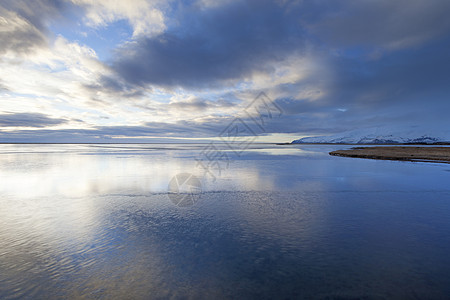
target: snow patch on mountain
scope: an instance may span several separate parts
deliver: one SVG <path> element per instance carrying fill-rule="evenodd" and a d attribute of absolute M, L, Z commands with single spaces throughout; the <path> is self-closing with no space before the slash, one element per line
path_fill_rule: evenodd
<path fill-rule="evenodd" d="M 350 131 L 334 135 L 326 136 L 307 137 L 295 140 L 291 143 L 321 143 L 344 144 L 425 144 L 446 143 L 450 143 L 450 130 L 435 130 L 428 128 L 417 128 L 413 127 L 400 129 L 396 128 L 378 127 L 377 128 L 361 129 Z"/>

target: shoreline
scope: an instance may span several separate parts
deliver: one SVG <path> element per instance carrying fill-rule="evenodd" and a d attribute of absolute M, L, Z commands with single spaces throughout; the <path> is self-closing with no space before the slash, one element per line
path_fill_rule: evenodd
<path fill-rule="evenodd" d="M 450 147 L 416 147 L 394 146 L 387 147 L 383 146 L 377 147 L 357 147 L 347 150 L 339 150 L 328 153 L 333 156 L 360 158 L 368 159 L 387 160 L 422 162 L 445 163 L 450 164 Z"/>

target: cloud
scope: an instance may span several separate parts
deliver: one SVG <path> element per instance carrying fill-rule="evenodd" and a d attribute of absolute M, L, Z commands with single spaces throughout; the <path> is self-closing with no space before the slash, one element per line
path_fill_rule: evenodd
<path fill-rule="evenodd" d="M 138 98 L 144 96 L 146 89 L 135 86 L 121 80 L 109 72 L 105 72 L 101 73 L 99 72 L 96 79 L 92 82 L 82 84 L 82 87 L 90 96 L 97 95 L 92 98 L 96 101 L 100 100 L 98 96 L 103 96 L 103 98 L 107 97 L 111 99 L 111 97 L 125 99 L 129 99 Z M 149 87 L 148 90 L 152 90 Z"/>
<path fill-rule="evenodd" d="M 234 108 L 237 104 L 231 99 L 224 99 L 224 98 L 214 101 L 203 99 L 196 97 L 191 97 L 186 100 L 177 101 L 173 101 L 169 103 L 168 107 L 173 110 L 185 112 L 187 111 L 200 112 L 204 112 L 208 110 L 212 110 L 223 111 L 229 108 Z"/>
<path fill-rule="evenodd" d="M 424 43 L 432 39 L 446 34 L 450 28 L 450 20 L 448 16 L 450 9 L 450 2 L 445 0 L 417 0 L 413 1 L 403 0 L 349 1 L 339 0 L 333 1 L 315 2 L 320 12 L 310 26 L 313 32 L 321 37 L 323 42 L 328 45 L 347 48 L 352 47 L 364 47 L 375 48 L 383 48 L 389 50 L 394 50 L 406 48 Z"/>
<path fill-rule="evenodd" d="M 80 85 L 95 82 L 99 75 L 107 72 L 107 68 L 97 59 L 95 52 L 90 48 L 79 44 L 75 42 L 71 42 L 61 37 L 57 37 L 53 43 L 46 48 L 35 51 L 32 55 L 28 55 L 27 59 L 17 62 L 17 57 L 4 57 L 0 64 L 0 78 L 2 78 L 2 85 L 9 89 L 11 94 L 15 93 L 32 95 L 32 97 L 47 97 L 55 99 L 62 98 L 70 98 L 87 97 L 86 93 L 80 96 Z"/>
<path fill-rule="evenodd" d="M 33 127 L 40 128 L 58 125 L 66 123 L 67 121 L 66 119 L 56 118 L 51 118 L 46 115 L 38 113 L 10 113 L 8 114 L 0 114 L 0 127 Z"/>
<path fill-rule="evenodd" d="M 11 51 L 22 53 L 27 53 L 31 51 L 36 47 L 43 47 L 46 43 L 46 38 L 44 34 L 27 20 L 16 13 L 0 7 L 0 39 L 2 42 L 0 45 L 0 54 L 4 54 Z"/>
<path fill-rule="evenodd" d="M 164 21 L 164 13 L 156 6 L 162 5 L 162 1 L 130 0 L 125 1 L 119 0 L 71 0 L 75 4 L 84 7 L 86 10 L 86 14 L 85 18 L 87 25 L 95 27 L 106 26 L 111 23 L 121 20 L 127 20 L 133 29 L 133 37 L 144 36 L 154 36 L 164 31 L 166 27 Z"/>
<path fill-rule="evenodd" d="M 403 105 L 406 110 L 431 100 L 435 105 L 444 101 L 450 92 L 450 88 L 446 82 L 446 78 L 450 78 L 450 70 L 446 67 L 450 62 L 450 53 L 446 50 L 450 45 L 450 36 L 425 45 L 412 51 L 403 50 L 387 54 L 381 59 L 376 61 L 368 61 L 357 58 L 340 58 L 332 61 L 332 66 L 339 75 L 334 78 L 328 89 L 330 95 L 326 103 L 339 103 L 343 105 L 352 105 L 372 109 L 376 107 L 383 107 L 397 105 Z"/>
<path fill-rule="evenodd" d="M 214 136 L 213 132 L 207 128 L 193 124 L 187 124 L 185 123 L 175 124 L 152 122 L 144 126 L 103 126 L 92 129 L 57 129 L 53 130 L 49 129 L 19 130 L 0 131 L 0 142 L 46 142 L 50 143 L 59 142 L 104 142 L 121 141 L 127 138 L 133 138 L 127 141 L 135 142 L 140 140 L 144 141 L 155 137 L 170 138 L 185 137 L 189 138 L 208 137 Z"/>
<path fill-rule="evenodd" d="M 284 107 L 285 113 L 282 119 L 274 121 L 267 129 L 267 133 L 281 132 L 311 134 L 334 133 L 359 127 L 401 122 L 428 123 L 437 115 L 445 119 L 444 112 L 448 111 L 450 49 L 450 3 L 443 0 L 428 1 L 422 0 L 336 1 L 242 0 L 223 1 L 197 0 L 176 2 L 153 0 L 108 1 L 78 0 L 63 1 L 52 0 L 22 1 L 5 0 L 0 3 L 0 86 L 3 110 L 29 114 L 28 119 L 36 121 L 34 126 L 23 116 L 0 124 L 8 130 L 0 136 L 36 139 L 45 137 L 67 139 L 156 136 L 204 137 L 216 136 L 261 90 Z M 116 49 L 108 61 L 101 61 L 94 50 L 105 45 L 90 44 L 90 33 L 75 41 L 69 32 L 66 37 L 48 31 L 57 28 L 59 18 L 73 18 L 70 24 L 81 23 L 77 28 L 101 34 L 100 27 L 123 28 L 127 21 L 133 30 L 133 35 Z M 37 115 L 43 110 L 49 120 L 69 120 L 57 124 L 38 122 Z M 16 130 L 10 125 L 21 123 L 35 130 Z M 58 130 L 45 130 L 46 126 L 57 126 Z M 72 122 L 76 118 L 85 122 Z"/>
<path fill-rule="evenodd" d="M 271 1 L 239 1 L 203 10 L 187 7 L 176 14 L 177 23 L 158 36 L 147 38 L 141 38 L 126 44 L 118 49 L 112 67 L 121 77 L 131 83 L 143 86 L 147 84 L 166 86 L 201 87 L 213 86 L 219 84 L 232 84 L 234 80 L 238 80 L 250 75 L 255 71 L 268 71 L 267 64 L 271 62 L 284 60 L 287 54 L 299 50 L 303 47 L 302 30 L 298 22 L 298 15 Z"/>
<path fill-rule="evenodd" d="M 235 116 L 230 116 L 214 117 L 210 116 L 200 120 L 183 120 L 176 122 L 147 122 L 138 126 L 121 125 L 105 126 L 97 126 L 87 129 L 35 129 L 31 130 L 27 129 L 19 129 L 4 131 L 0 131 L 0 142 L 14 141 L 19 142 L 30 140 L 34 142 L 46 142 L 71 141 L 84 142 L 114 140 L 119 141 L 124 138 L 138 138 L 143 140 L 156 137 L 169 138 L 210 138 L 219 137 L 222 132 L 235 120 Z M 247 117 L 242 117 L 241 120 L 253 129 L 253 132 L 262 135 L 278 132 L 280 123 L 275 122 L 267 127 L 265 131 L 257 128 L 258 126 L 254 121 Z M 24 123 L 28 116 L 23 116 L 21 121 L 17 116 L 17 124 L 26 124 Z M 45 122 L 41 122 L 42 126 L 31 126 L 34 122 L 28 121 L 29 127 L 46 127 Z M 253 135 L 250 130 L 246 135 Z"/>
<path fill-rule="evenodd" d="M 34 1 L 14 0 L 5 0 L 0 3 L 0 39 L 2 42 L 0 45 L 0 54 L 11 52 L 19 54 L 26 54 L 32 52 L 37 48 L 45 47 L 48 43 L 47 30 L 49 19 L 58 18 L 66 6 L 63 1 L 55 0 L 38 0 Z"/>
<path fill-rule="evenodd" d="M 0 81 L 0 93 L 2 92 L 6 92 L 10 90 L 3 84 L 1 80 Z"/>
<path fill-rule="evenodd" d="M 438 0 L 432 2 L 421 0 L 412 2 L 403 0 L 361 1 L 255 1 L 232 1 L 226 4 L 222 2 L 212 5 L 210 1 L 196 1 L 197 5 L 182 7 L 173 14 L 177 21 L 167 22 L 171 25 L 159 35 L 140 38 L 118 48 L 112 66 L 116 73 L 130 83 L 138 85 L 182 86 L 188 88 L 197 88 L 229 86 L 250 78 L 255 73 L 273 75 L 278 64 L 285 64 L 307 52 L 323 51 L 323 45 L 329 47 L 340 56 L 359 55 L 366 57 L 379 57 L 383 51 L 399 50 L 419 45 L 444 35 L 450 30 L 450 21 L 446 14 L 450 11 L 449 1 Z M 325 61 L 330 53 L 323 53 Z"/>
<path fill-rule="evenodd" d="M 295 97 L 295 91 L 301 90 L 306 85 L 302 82 L 284 86 L 286 93 L 284 98 L 278 99 L 280 106 L 284 107 L 285 113 L 283 119 L 286 123 L 284 129 L 280 124 L 279 129 L 283 132 L 293 132 L 302 132 L 306 134 L 320 134 L 335 133 L 359 128 L 383 126 L 389 124 L 394 127 L 402 124 L 413 124 L 420 126 L 439 123 L 443 127 L 450 127 L 450 121 L 445 115 L 450 109 L 448 98 L 450 94 L 450 87 L 447 82 L 450 77 L 450 71 L 447 67 L 450 63 L 450 53 L 446 50 L 450 45 L 450 38 L 435 41 L 410 52 L 405 49 L 386 54 L 378 60 L 369 60 L 359 57 L 333 57 L 328 60 L 328 66 L 336 75 L 329 78 L 321 87 L 324 91 L 320 98 L 312 101 L 310 97 Z"/>
<path fill-rule="evenodd" d="M 208 9 L 214 7 L 218 7 L 224 5 L 232 3 L 230 2 L 235 2 L 239 0 L 197 0 L 194 5 L 196 5 L 201 9 Z"/>

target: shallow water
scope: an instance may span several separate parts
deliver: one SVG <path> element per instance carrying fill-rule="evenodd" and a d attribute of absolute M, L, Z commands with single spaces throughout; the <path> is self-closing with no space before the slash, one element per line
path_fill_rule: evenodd
<path fill-rule="evenodd" d="M 349 146 L 285 145 L 254 144 L 240 154 L 223 147 L 219 151 L 229 159 L 221 161 L 220 173 L 214 168 L 214 177 L 204 171 L 195 160 L 204 158 L 208 146 L 200 144 L 146 145 L 0 145 L 0 299 L 35 298 L 231 298 L 404 299 L 444 299 L 450 294 L 450 165 L 442 164 L 367 160 L 328 156 L 328 152 Z M 181 207 L 175 205 L 167 195 L 169 181 L 179 173 L 194 174 L 200 180 L 202 193 L 196 194 L 193 206 Z"/>

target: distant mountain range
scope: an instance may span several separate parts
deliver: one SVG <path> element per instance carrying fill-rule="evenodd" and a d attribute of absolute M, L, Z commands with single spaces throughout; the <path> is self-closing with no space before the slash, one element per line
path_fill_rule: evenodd
<path fill-rule="evenodd" d="M 450 132 L 447 130 L 436 133 L 427 132 L 423 129 L 410 128 L 406 129 L 376 128 L 370 129 L 361 129 L 328 136 L 305 137 L 294 141 L 291 143 L 298 144 L 305 143 L 348 144 L 450 144 Z"/>

